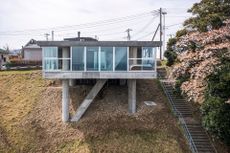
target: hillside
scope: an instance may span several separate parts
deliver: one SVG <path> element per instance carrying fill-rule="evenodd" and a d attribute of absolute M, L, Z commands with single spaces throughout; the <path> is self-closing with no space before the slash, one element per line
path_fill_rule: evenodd
<path fill-rule="evenodd" d="M 167 153 L 176 152 L 181 153 L 190 152 L 176 120 L 172 115 L 167 105 L 167 101 L 162 92 L 157 81 L 147 80 L 138 80 L 137 85 L 137 92 L 138 112 L 133 117 L 127 113 L 127 87 L 108 86 L 96 99 L 79 123 L 63 124 L 61 120 L 61 89 L 58 83 L 53 86 L 53 81 L 44 81 L 41 77 L 41 71 L 26 71 L 22 72 L 10 71 L 9 72 L 0 72 L 0 152 L 67 152 L 80 152 L 84 153 L 93 152 L 102 152 L 137 153 L 142 152 L 147 153 L 152 152 Z M 71 113 L 83 98 L 90 88 L 86 86 L 71 88 Z M 154 107 L 150 107 L 143 104 L 143 100 L 153 100 L 158 104 Z"/>

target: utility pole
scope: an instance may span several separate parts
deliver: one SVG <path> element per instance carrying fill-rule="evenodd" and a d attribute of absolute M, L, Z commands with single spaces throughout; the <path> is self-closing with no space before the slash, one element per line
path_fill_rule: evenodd
<path fill-rule="evenodd" d="M 160 42 L 162 42 L 162 8 L 161 7 L 159 12 L 160 14 Z M 160 51 L 160 60 L 162 60 L 162 46 L 161 44 Z"/>
<path fill-rule="evenodd" d="M 133 30 L 129 28 L 126 30 L 127 34 L 127 40 L 130 41 L 131 39 L 130 31 L 131 31 Z"/>
<path fill-rule="evenodd" d="M 45 35 L 46 41 L 48 41 L 48 36 L 51 35 L 47 33 L 43 34 Z"/>
<path fill-rule="evenodd" d="M 168 13 L 164 11 L 162 12 L 163 16 L 163 23 L 164 21 L 163 25 L 164 23 L 163 28 L 163 56 L 166 49 L 166 28 L 165 24 L 166 26 L 165 19 L 165 15 Z"/>

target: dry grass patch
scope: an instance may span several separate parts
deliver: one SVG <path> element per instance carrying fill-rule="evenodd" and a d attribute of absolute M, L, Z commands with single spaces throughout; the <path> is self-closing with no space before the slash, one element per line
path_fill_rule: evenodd
<path fill-rule="evenodd" d="M 39 71 L 28 71 L 20 73 L 18 72 L 5 72 L 0 75 L 0 131 L 0 152 L 38 152 L 85 153 L 96 152 L 137 153 L 141 152 L 145 153 L 155 152 L 159 153 L 176 152 L 189 152 L 185 139 L 181 133 L 175 118 L 172 115 L 166 104 L 166 99 L 161 90 L 157 81 L 149 80 L 138 80 L 137 85 L 137 106 L 138 112 L 134 115 L 130 115 L 127 111 L 127 87 L 109 86 L 97 97 L 79 123 L 69 124 L 63 124 L 61 120 L 61 88 L 48 86 L 53 82 L 43 80 Z M 86 93 L 90 90 L 90 86 L 78 86 L 71 89 L 71 115 L 84 97 Z M 156 102 L 158 106 L 152 107 L 148 107 L 142 102 L 146 100 L 151 100 Z"/>

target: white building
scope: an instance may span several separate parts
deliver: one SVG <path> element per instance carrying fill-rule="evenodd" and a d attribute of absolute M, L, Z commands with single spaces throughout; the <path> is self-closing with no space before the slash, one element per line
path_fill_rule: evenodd
<path fill-rule="evenodd" d="M 24 60 L 33 61 L 42 61 L 42 48 L 36 44 L 34 39 L 32 39 L 22 48 L 22 52 L 23 58 Z"/>

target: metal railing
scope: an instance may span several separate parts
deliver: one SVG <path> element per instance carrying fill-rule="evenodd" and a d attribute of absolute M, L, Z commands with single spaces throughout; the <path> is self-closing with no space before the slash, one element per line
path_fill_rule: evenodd
<path fill-rule="evenodd" d="M 187 139 L 189 143 L 191 151 L 194 153 L 197 153 L 198 151 L 198 150 L 192 138 L 191 134 L 188 129 L 188 127 L 183 117 L 183 116 L 177 109 L 170 94 L 168 93 L 166 88 L 164 84 L 165 83 L 161 83 L 164 81 L 160 81 L 160 83 L 164 91 L 164 92 L 166 95 L 170 105 L 171 105 L 172 110 L 175 116 L 179 118 L 179 120 L 180 124 L 184 131 L 185 136 Z M 209 142 L 211 142 L 210 136 L 208 134 L 206 130 L 204 130 L 204 131 L 208 138 Z M 217 151 L 214 145 L 212 144 L 214 143 L 210 143 L 212 147 L 213 148 L 215 153 L 217 153 Z M 157 74 L 160 79 L 164 79 L 163 78 L 159 73 Z M 171 83 L 173 81 L 167 81 Z"/>
<path fill-rule="evenodd" d="M 167 91 L 166 86 L 165 88 L 164 82 L 163 84 L 160 80 L 160 83 L 163 88 L 164 92 L 166 95 L 171 106 L 173 110 L 174 115 L 179 118 L 179 122 L 181 126 L 184 131 L 185 136 L 187 139 L 189 143 L 190 148 L 193 153 L 197 153 L 198 151 L 196 146 L 190 133 L 188 129 L 188 127 L 184 119 L 182 114 L 179 112 L 175 106 L 174 102 L 173 102 L 172 98 Z"/>

